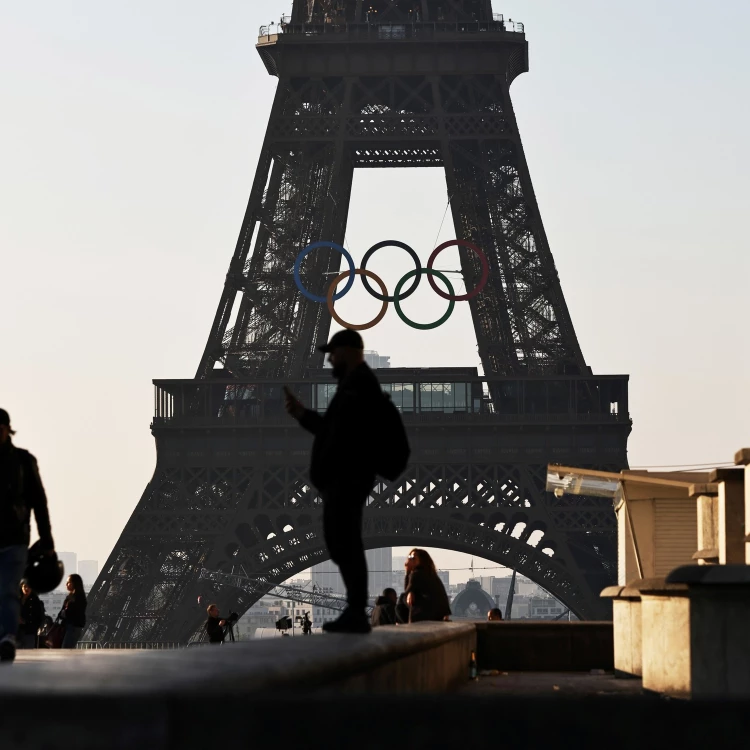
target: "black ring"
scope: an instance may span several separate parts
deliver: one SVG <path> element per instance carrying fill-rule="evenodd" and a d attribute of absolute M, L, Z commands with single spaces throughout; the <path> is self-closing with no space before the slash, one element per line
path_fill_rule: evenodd
<path fill-rule="evenodd" d="M 361 262 L 361 269 L 364 270 L 369 259 L 377 250 L 387 246 L 398 247 L 405 250 L 411 257 L 415 263 L 416 268 L 418 272 L 415 277 L 415 280 L 410 289 L 399 295 L 399 300 L 403 300 L 415 292 L 421 280 L 422 274 L 418 273 L 422 268 L 421 263 L 417 254 L 410 246 L 405 243 L 398 241 L 390 240 L 378 243 L 371 247 L 364 256 Z M 395 298 L 393 295 L 383 295 L 373 289 L 366 276 L 362 276 L 363 285 L 370 295 L 381 301 L 393 302 Z"/>

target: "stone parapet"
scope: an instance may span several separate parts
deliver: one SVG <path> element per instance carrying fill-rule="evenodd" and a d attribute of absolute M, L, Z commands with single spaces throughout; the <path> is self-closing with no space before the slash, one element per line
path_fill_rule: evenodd
<path fill-rule="evenodd" d="M 744 485 L 745 471 L 740 468 L 720 468 L 712 471 L 709 477 L 709 481 L 718 484 L 718 537 L 719 563 L 723 565 L 746 563 L 745 540 L 745 489 Z"/>
<path fill-rule="evenodd" d="M 690 697 L 690 611 L 687 586 L 683 584 L 669 583 L 663 577 L 642 580 L 637 586 L 641 599 L 642 659 L 642 676 L 644 689 L 679 697 Z"/>
<path fill-rule="evenodd" d="M 641 581 L 637 580 L 626 586 L 614 586 L 604 589 L 600 595 L 604 598 L 612 598 L 613 608 L 613 634 L 614 668 L 617 677 L 642 677 L 642 640 L 641 617 L 641 595 L 636 585 Z"/>
<path fill-rule="evenodd" d="M 476 624 L 479 666 L 483 669 L 494 669 L 506 671 L 587 672 L 592 669 L 601 670 L 613 670 L 613 622 L 546 622 L 506 621 L 502 622 L 481 622 Z"/>
<path fill-rule="evenodd" d="M 746 533 L 745 538 L 745 563 L 750 565 L 750 448 L 743 448 L 736 452 L 735 457 L 735 464 L 744 468 L 744 474 L 745 478 L 744 487 L 745 494 L 744 505 L 744 529 Z"/>

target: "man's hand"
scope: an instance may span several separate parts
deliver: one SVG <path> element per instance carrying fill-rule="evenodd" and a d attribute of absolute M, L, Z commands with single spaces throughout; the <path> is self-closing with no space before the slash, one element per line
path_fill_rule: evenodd
<path fill-rule="evenodd" d="M 305 411 L 305 407 L 294 395 L 286 385 L 283 388 L 285 396 L 285 407 L 288 414 L 298 420 L 301 418 Z"/>
<path fill-rule="evenodd" d="M 220 619 L 219 622 L 219 626 L 224 627 L 226 624 L 226 620 L 222 619 Z"/>

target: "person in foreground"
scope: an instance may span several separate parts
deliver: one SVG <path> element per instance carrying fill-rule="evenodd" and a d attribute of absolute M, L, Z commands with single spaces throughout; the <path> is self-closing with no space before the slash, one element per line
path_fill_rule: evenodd
<path fill-rule="evenodd" d="M 406 575 L 404 588 L 405 602 L 409 609 L 408 618 L 409 623 L 425 621 L 442 621 L 448 619 L 451 613 L 449 600 L 443 584 L 437 573 L 435 565 L 427 550 L 416 548 L 409 553 L 405 562 Z"/>
<path fill-rule="evenodd" d="M 498 608 L 494 608 L 489 611 L 487 617 L 487 621 L 503 621 L 502 611 Z"/>
<path fill-rule="evenodd" d="M 40 477 L 36 459 L 28 451 L 16 447 L 10 438 L 14 433 L 10 425 L 10 418 L 7 411 L 0 409 L 0 661 L 13 661 L 16 651 L 16 636 L 19 625 L 21 601 L 19 594 L 19 587 L 27 561 L 30 536 L 30 517 L 33 510 L 40 539 L 39 545 L 45 554 L 54 555 L 54 544 L 52 536 L 46 496 Z"/>
<path fill-rule="evenodd" d="M 372 612 L 371 623 L 373 627 L 377 626 L 392 625 L 397 624 L 396 606 L 398 601 L 398 596 L 396 591 L 392 588 L 385 588 L 381 596 L 378 597 Z"/>
<path fill-rule="evenodd" d="M 367 602 L 367 567 L 362 537 L 362 519 L 364 507 L 375 480 L 374 428 L 384 397 L 376 376 L 364 361 L 364 346 L 361 336 L 356 331 L 345 329 L 333 335 L 327 345 L 319 348 L 328 355 L 333 377 L 338 380 L 338 388 L 325 413 L 320 414 L 307 408 L 285 387 L 286 411 L 314 436 L 311 460 L 310 481 L 322 494 L 324 538 L 332 561 L 338 565 L 347 590 L 347 607 L 338 619 L 323 625 L 325 632 L 366 633 L 371 629 L 365 610 Z"/>
<path fill-rule="evenodd" d="M 81 636 L 86 623 L 86 612 L 87 602 L 83 582 L 81 576 L 77 574 L 72 574 L 67 578 L 66 588 L 69 593 L 65 600 L 61 614 L 65 630 L 62 642 L 61 649 L 75 649 Z"/>

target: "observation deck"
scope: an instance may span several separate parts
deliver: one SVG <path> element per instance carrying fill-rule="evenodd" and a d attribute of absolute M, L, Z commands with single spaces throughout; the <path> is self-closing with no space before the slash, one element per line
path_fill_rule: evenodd
<path fill-rule="evenodd" d="M 575 462 L 601 466 L 627 465 L 626 438 L 630 431 L 627 376 L 568 376 L 480 377 L 474 368 L 391 369 L 375 370 L 382 385 L 402 414 L 412 447 L 412 464 L 440 462 L 465 464 Z M 164 460 L 177 463 L 186 450 L 205 456 L 201 438 L 210 433 L 216 445 L 213 455 L 221 462 L 253 463 L 269 461 L 302 467 L 308 463 L 312 438 L 285 413 L 283 385 L 288 385 L 309 409 L 325 410 L 337 387 L 328 370 L 312 371 L 307 379 L 283 383 L 277 380 L 155 380 L 155 408 L 152 430 Z"/>
<path fill-rule="evenodd" d="M 466 58 L 462 64 L 457 58 L 454 65 L 476 73 L 481 72 L 496 73 L 505 67 L 492 49 L 515 47 L 519 50 L 512 58 L 513 65 L 509 70 L 509 83 L 520 74 L 528 71 L 528 51 L 523 23 L 504 20 L 502 15 L 495 14 L 492 21 L 443 21 L 400 23 L 389 22 L 377 23 L 315 23 L 293 24 L 285 20 L 259 27 L 257 49 L 270 75 L 279 76 L 285 72 L 294 75 L 298 56 L 322 55 L 324 50 L 338 49 L 336 67 L 344 63 L 343 50 L 353 66 L 351 75 L 386 73 L 377 55 L 388 54 L 387 72 L 400 72 L 404 65 L 413 66 L 403 55 L 410 49 L 420 51 L 422 67 L 433 67 L 429 62 L 429 53 L 438 54 L 442 58 L 441 73 L 451 69 L 449 49 Z M 339 74 L 340 70 L 324 70 L 320 68 L 295 73 Z M 479 50 L 483 53 L 479 57 L 474 53 Z M 356 53 L 351 48 L 356 44 Z"/>
<path fill-rule="evenodd" d="M 375 371 L 385 392 L 389 394 L 408 425 L 437 424 L 534 425 L 573 424 L 629 425 L 627 375 L 575 376 L 481 377 L 474 368 L 391 368 Z M 325 411 L 337 388 L 329 370 L 310 371 L 308 379 L 293 381 L 263 380 L 155 380 L 155 408 L 153 428 L 268 426 L 278 424 L 289 425 L 289 419 L 284 410 L 283 386 L 287 384 L 310 409 Z"/>

